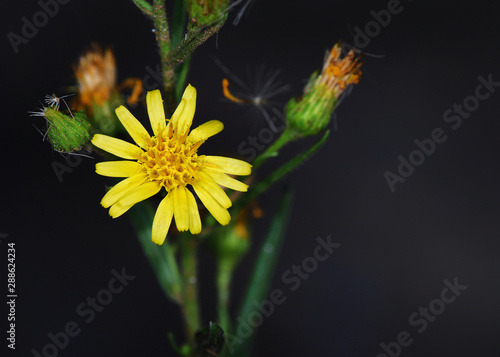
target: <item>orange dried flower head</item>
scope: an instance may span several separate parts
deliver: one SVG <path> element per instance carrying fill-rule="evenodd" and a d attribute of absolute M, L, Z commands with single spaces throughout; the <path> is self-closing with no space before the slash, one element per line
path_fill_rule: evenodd
<path fill-rule="evenodd" d="M 342 50 L 340 44 L 337 42 L 330 52 L 324 64 L 322 72 L 318 79 L 318 83 L 326 84 L 335 94 L 336 98 L 351 84 L 358 84 L 362 73 L 360 69 L 362 64 L 358 55 L 358 58 L 352 49 L 344 56 L 342 56 Z"/>
<path fill-rule="evenodd" d="M 79 103 L 84 106 L 91 107 L 93 103 L 100 105 L 109 100 L 112 92 L 116 86 L 116 64 L 114 54 L 110 49 L 102 50 L 99 46 L 95 45 L 81 57 L 78 66 L 74 69 L 78 83 L 79 97 Z"/>
<path fill-rule="evenodd" d="M 357 84 L 361 76 L 361 72 L 360 68 L 362 64 L 352 48 L 347 54 L 343 55 L 341 45 L 337 43 L 329 53 L 324 63 L 321 74 L 313 73 L 301 97 L 291 99 L 287 104 L 285 109 L 286 113 L 286 119 L 289 126 L 297 135 L 302 136 L 315 135 L 324 129 L 330 121 L 331 115 L 339 103 L 339 98 L 344 91 L 352 84 Z"/>

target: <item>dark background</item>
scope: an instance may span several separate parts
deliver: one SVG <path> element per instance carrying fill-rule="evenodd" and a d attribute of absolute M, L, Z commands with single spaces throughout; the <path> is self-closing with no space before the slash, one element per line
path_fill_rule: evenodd
<path fill-rule="evenodd" d="M 285 244 L 272 287 L 284 290 L 287 299 L 259 329 L 254 356 L 375 356 L 383 352 L 379 344 L 395 341 L 400 332 L 407 331 L 414 342 L 401 350 L 400 356 L 499 356 L 498 341 L 500 309 L 499 272 L 500 190 L 499 123 L 500 95 L 498 87 L 456 131 L 442 119 L 445 111 L 474 93 L 480 75 L 500 82 L 499 5 L 493 1 L 401 1 L 403 10 L 364 47 L 363 78 L 335 113 L 338 127 L 322 150 L 287 178 L 295 188 L 295 202 Z M 20 33 L 23 15 L 29 18 L 41 8 L 35 1 L 9 2 L 2 16 L 2 99 L 1 104 L 2 196 L 0 233 L 9 234 L 0 243 L 2 259 L 2 287 L 6 286 L 7 242 L 16 242 L 17 331 L 15 352 L 7 349 L 5 335 L 1 339 L 6 355 L 31 356 L 30 349 L 41 350 L 49 341 L 47 334 L 61 332 L 68 321 L 76 321 L 82 330 L 58 356 L 143 356 L 174 355 L 165 336 L 169 330 L 182 341 L 181 319 L 176 307 L 165 300 L 126 216 L 113 221 L 99 204 L 107 181 L 93 172 L 96 160 L 85 159 L 59 181 L 51 166 L 54 161 L 66 164 L 64 157 L 53 151 L 32 125 L 44 128 L 43 120 L 26 114 L 38 108 L 45 94 L 64 94 L 64 88 L 74 83 L 71 66 L 92 41 L 114 46 L 120 81 L 128 77 L 144 77 L 158 62 L 152 26 L 129 1 L 94 1 L 72 0 L 15 54 L 6 36 L 10 32 Z M 299 95 L 311 72 L 321 68 L 324 54 L 339 38 L 352 45 L 355 27 L 363 28 L 374 17 L 369 13 L 387 8 L 388 1 L 256 1 L 237 27 L 229 23 L 196 53 L 188 81 L 198 89 L 198 106 L 194 124 L 216 118 L 223 121 L 227 129 L 206 145 L 206 152 L 237 153 L 238 144 L 267 124 L 264 119 L 223 101 L 220 84 L 223 74 L 211 58 L 213 54 L 241 79 L 261 64 L 281 71 L 280 79 L 291 86 L 290 92 L 277 101 Z M 448 137 L 392 194 L 383 175 L 385 171 L 397 172 L 399 154 L 406 158 L 415 147 L 414 140 L 428 139 L 435 128 L 442 128 Z M 280 277 L 285 271 L 312 254 L 318 237 L 328 237 L 342 245 L 293 293 Z M 122 270 L 137 277 L 88 325 L 76 312 L 77 305 L 107 286 L 113 269 Z M 408 321 L 410 315 L 440 296 L 445 279 L 454 280 L 468 288 L 420 333 Z M 282 191 L 282 181 L 260 199 L 266 217 L 255 222 L 254 247 L 237 272 L 235 297 L 239 297 L 256 252 Z M 202 252 L 201 272 L 205 322 L 215 319 L 214 294 L 211 284 L 213 264 L 208 255 Z M 264 171 L 312 144 L 312 138 L 291 146 Z M 6 316 L 2 313 L 2 332 L 7 330 Z"/>

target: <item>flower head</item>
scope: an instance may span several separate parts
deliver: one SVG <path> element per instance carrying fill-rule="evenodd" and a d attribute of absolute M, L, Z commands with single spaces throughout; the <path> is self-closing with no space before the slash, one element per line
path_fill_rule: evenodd
<path fill-rule="evenodd" d="M 362 73 L 360 69 L 361 65 L 360 58 L 356 56 L 355 52 L 351 49 L 348 53 L 342 56 L 342 50 L 340 44 L 336 43 L 330 52 L 324 64 L 322 72 L 316 81 L 316 85 L 326 85 L 333 93 L 337 99 L 347 87 L 352 84 L 358 84 Z"/>
<path fill-rule="evenodd" d="M 116 112 L 119 119 L 137 145 L 101 134 L 95 134 L 91 142 L 99 148 L 129 161 L 119 161 L 101 162 L 96 165 L 96 172 L 101 175 L 113 177 L 127 177 L 106 193 L 101 202 L 102 206 L 106 208 L 110 207 L 109 214 L 114 218 L 123 214 L 135 204 L 156 194 L 164 187 L 167 193 L 160 203 L 153 222 L 152 241 L 158 244 L 163 244 L 173 218 L 179 231 L 190 231 L 193 235 L 201 232 L 201 222 L 197 204 L 194 196 L 187 186 L 190 185 L 201 201 L 218 222 L 223 225 L 229 224 L 231 218 L 227 209 L 233 204 L 220 185 L 239 191 L 246 191 L 249 186 L 226 175 L 250 175 L 251 165 L 243 161 L 225 157 L 198 155 L 197 151 L 206 139 L 220 132 L 223 128 L 223 124 L 216 120 L 209 121 L 190 131 L 196 105 L 196 89 L 189 84 L 178 106 L 170 120 L 166 120 L 160 90 L 148 92 L 146 97 L 148 113 L 154 135 L 150 135 L 138 120 L 123 106 L 117 107 Z"/>
<path fill-rule="evenodd" d="M 110 99 L 112 92 L 116 86 L 116 62 L 113 53 L 110 49 L 102 50 L 99 46 L 95 45 L 89 51 L 80 58 L 78 66 L 75 69 L 75 74 L 78 82 L 79 102 L 82 106 L 92 107 L 95 103 L 99 106 Z"/>
<path fill-rule="evenodd" d="M 346 88 L 353 84 L 357 84 L 361 76 L 360 68 L 362 64 L 352 49 L 343 57 L 340 44 L 337 43 L 332 49 L 326 59 L 321 74 L 313 73 L 308 83 L 304 89 L 304 93 L 301 97 L 292 99 L 286 104 L 286 115 L 289 126 L 300 136 L 314 135 L 318 133 L 326 127 L 330 120 L 331 115 L 339 103 L 339 98 Z"/>
<path fill-rule="evenodd" d="M 84 54 L 80 57 L 78 65 L 74 67 L 75 76 L 77 80 L 78 93 L 76 98 L 71 104 L 72 107 L 83 110 L 87 113 L 95 128 L 104 134 L 113 135 L 118 131 L 123 131 L 123 127 L 119 124 L 118 119 L 114 113 L 114 109 L 124 103 L 121 94 L 122 90 L 130 90 L 131 93 L 126 100 L 129 105 L 137 104 L 142 93 L 142 81 L 137 78 L 128 78 L 119 85 L 117 85 L 117 73 L 115 57 L 111 49 L 108 48 L 104 50 L 96 44 L 93 44 L 91 48 Z"/>

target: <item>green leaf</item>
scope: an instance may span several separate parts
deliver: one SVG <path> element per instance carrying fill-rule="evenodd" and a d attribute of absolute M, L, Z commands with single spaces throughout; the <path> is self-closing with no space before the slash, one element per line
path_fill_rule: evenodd
<path fill-rule="evenodd" d="M 171 32 L 172 48 L 174 48 L 180 43 L 182 39 L 184 34 L 186 14 L 186 11 L 183 0 L 176 0 L 173 11 L 172 29 Z"/>
<path fill-rule="evenodd" d="M 168 62 L 172 64 L 177 64 L 181 63 L 196 50 L 195 49 L 209 39 L 213 35 L 219 31 L 224 24 L 227 18 L 227 14 L 218 16 L 216 20 L 209 24 L 199 27 L 200 28 L 189 29 L 180 43 L 170 51 L 168 53 Z"/>
<path fill-rule="evenodd" d="M 152 15 L 152 8 L 151 4 L 144 0 L 132 0 L 134 3 L 145 15 L 150 16 Z"/>
<path fill-rule="evenodd" d="M 176 86 L 176 96 L 178 101 L 180 102 L 184 91 L 186 86 L 185 84 L 188 72 L 189 72 L 190 64 L 191 60 L 191 56 L 188 56 L 184 61 L 175 68 L 176 70 L 176 77 L 177 81 Z"/>
<path fill-rule="evenodd" d="M 161 246 L 154 244 L 151 239 L 152 225 L 154 215 L 154 211 L 149 202 L 143 201 L 133 206 L 129 211 L 132 222 L 144 252 L 151 264 L 162 289 L 168 298 L 174 302 L 179 303 L 181 295 L 182 287 L 179 271 L 173 249 L 167 238 Z"/>
<path fill-rule="evenodd" d="M 237 318 L 238 323 L 235 330 L 233 330 L 233 334 L 238 338 L 236 348 L 230 355 L 241 357 L 250 355 L 250 351 L 255 335 L 255 330 L 248 338 L 243 338 L 237 335 L 237 333 L 242 321 L 248 324 L 249 315 L 257 309 L 252 302 L 256 301 L 260 302 L 265 299 L 268 293 L 283 242 L 290 215 L 292 204 L 293 193 L 291 189 L 287 188 L 281 200 L 277 211 L 272 221 L 270 228 L 262 246 L 254 267 L 253 273 L 241 308 Z"/>

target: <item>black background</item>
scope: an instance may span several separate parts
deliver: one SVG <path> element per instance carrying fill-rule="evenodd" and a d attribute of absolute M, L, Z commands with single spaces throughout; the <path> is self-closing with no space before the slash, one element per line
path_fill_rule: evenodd
<path fill-rule="evenodd" d="M 296 189 L 291 223 L 272 287 L 283 290 L 287 298 L 263 324 L 258 333 L 254 356 L 376 356 L 383 351 L 379 344 L 393 342 L 401 331 L 407 331 L 414 342 L 401 350 L 401 356 L 494 356 L 499 354 L 499 272 L 500 190 L 499 87 L 455 130 L 442 119 L 445 111 L 474 93 L 480 75 L 500 82 L 499 5 L 495 1 L 401 1 L 402 10 L 364 48 L 363 78 L 335 113 L 338 127 L 322 150 L 287 178 Z M 7 242 L 16 242 L 17 333 L 15 353 L 6 347 L 7 309 L 1 318 L 2 348 L 9 355 L 31 356 L 32 347 L 40 351 L 49 341 L 47 334 L 61 332 L 68 321 L 76 321 L 82 330 L 58 355 L 65 356 L 174 355 L 165 336 L 169 330 L 182 341 L 181 317 L 176 307 L 165 300 L 126 217 L 112 221 L 99 204 L 107 181 L 94 173 L 95 160 L 85 159 L 59 181 L 51 165 L 55 161 L 65 164 L 65 159 L 51 149 L 32 125 L 43 128 L 43 119 L 30 117 L 26 112 L 38 109 L 45 94 L 64 94 L 64 88 L 74 83 L 71 66 L 92 41 L 114 46 L 120 78 L 143 77 L 159 62 L 150 23 L 130 1 L 70 1 L 16 54 L 6 37 L 9 32 L 20 34 L 23 16 L 32 17 L 40 8 L 35 1 L 8 2 L 2 16 L 2 99 L 1 104 L 2 196 L 0 232 L 9 236 L 1 240 L 3 287 L 7 279 Z M 238 144 L 267 124 L 262 118 L 221 100 L 221 72 L 212 59 L 213 54 L 240 78 L 261 64 L 281 71 L 281 80 L 292 87 L 281 102 L 299 94 L 311 72 L 321 68 L 324 52 L 340 39 L 354 45 L 353 32 L 374 19 L 370 12 L 387 8 L 388 1 L 256 1 L 236 28 L 230 22 L 195 54 L 189 80 L 199 91 L 195 125 L 217 117 L 227 128 L 204 147 L 207 152 L 237 153 Z M 429 138 L 433 129 L 442 127 L 448 138 L 392 193 L 383 175 L 385 171 L 397 172 L 399 154 L 406 158 L 416 147 L 413 140 Z M 76 307 L 108 284 L 113 269 L 122 270 L 137 277 L 88 325 L 77 315 Z M 342 244 L 295 292 L 281 279 L 283 272 L 312 254 L 319 236 Z M 407 321 L 410 315 L 440 296 L 445 280 L 456 279 L 468 288 L 420 333 Z M 282 181 L 260 199 L 266 217 L 255 222 L 254 249 L 237 271 L 235 298 L 239 297 L 250 267 L 281 192 Z M 215 319 L 214 291 L 211 285 L 213 262 L 202 252 L 201 273 L 205 323 Z M 313 138 L 288 147 L 274 165 L 315 142 Z"/>

